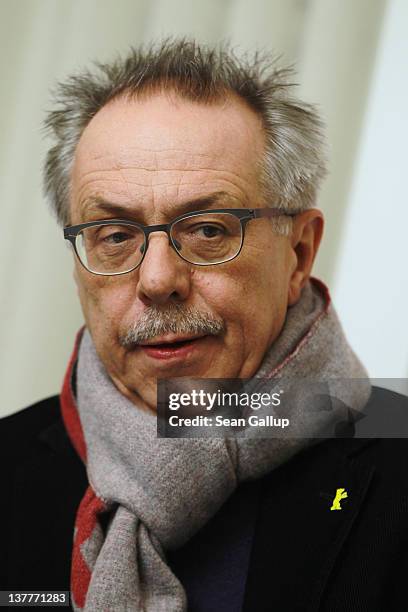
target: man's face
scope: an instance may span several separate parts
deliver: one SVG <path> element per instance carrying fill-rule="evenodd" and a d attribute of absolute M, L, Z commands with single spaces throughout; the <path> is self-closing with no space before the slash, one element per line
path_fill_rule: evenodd
<path fill-rule="evenodd" d="M 121 276 L 98 276 L 86 271 L 76 260 L 75 275 L 84 316 L 98 353 L 112 379 L 120 391 L 141 407 L 155 408 L 156 402 L 156 379 L 180 376 L 214 378 L 251 377 L 257 370 L 266 351 L 282 329 L 286 313 L 290 281 L 295 265 L 295 257 L 288 238 L 273 233 L 270 220 L 262 219 L 247 223 L 244 247 L 236 259 L 224 264 L 205 267 L 190 264 L 180 258 L 171 247 L 165 232 L 150 235 L 147 253 L 139 269 Z M 165 223 L 194 208 L 193 201 L 220 194 L 206 208 L 253 208 L 265 206 L 260 197 L 258 169 L 264 146 L 263 132 L 258 117 L 239 99 L 231 98 L 217 104 L 206 105 L 190 102 L 173 95 L 159 94 L 137 100 L 118 99 L 100 110 L 85 129 L 77 148 L 72 177 L 71 224 L 110 218 L 126 218 L 146 225 Z M 215 333 L 197 334 L 162 333 L 143 344 L 126 343 L 123 338 L 147 315 L 169 311 L 175 315 L 186 310 L 216 324 Z M 183 345 L 173 344 L 187 336 L 190 341 Z"/>

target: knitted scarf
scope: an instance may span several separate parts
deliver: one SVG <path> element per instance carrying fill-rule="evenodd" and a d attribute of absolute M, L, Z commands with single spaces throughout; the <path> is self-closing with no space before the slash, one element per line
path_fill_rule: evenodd
<path fill-rule="evenodd" d="M 286 461 L 309 443 L 307 439 L 165 439 L 157 438 L 155 415 L 139 409 L 119 392 L 112 382 L 97 354 L 89 331 L 79 333 L 66 375 L 61 396 L 62 417 L 70 439 L 86 466 L 89 486 L 78 508 L 74 533 L 71 580 L 72 601 L 75 610 L 102 611 L 185 612 L 187 608 L 185 590 L 166 562 L 166 551 L 183 545 L 213 516 L 241 482 L 262 476 Z M 348 391 L 347 402 L 354 410 L 361 410 L 369 399 L 370 387 L 366 372 L 347 343 L 325 286 L 314 279 L 304 288 L 300 301 L 288 310 L 283 331 L 265 355 L 256 377 L 349 378 L 365 379 L 366 383 Z M 77 398 L 72 392 L 76 366 Z M 100 520 L 106 512 L 108 521 Z"/>

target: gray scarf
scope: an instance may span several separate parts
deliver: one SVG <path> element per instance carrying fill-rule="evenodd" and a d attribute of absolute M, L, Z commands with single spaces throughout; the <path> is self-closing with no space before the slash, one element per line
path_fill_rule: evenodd
<path fill-rule="evenodd" d="M 157 439 L 155 415 L 139 409 L 118 391 L 109 377 L 95 350 L 90 334 L 86 329 L 81 341 L 77 374 L 78 410 L 87 450 L 86 468 L 91 487 L 111 517 L 105 536 L 98 522 L 80 548 L 90 579 L 83 608 L 74 602 L 75 610 L 102 611 L 184 612 L 187 608 L 186 596 L 182 585 L 166 563 L 166 550 L 182 546 L 213 516 L 241 482 L 247 479 L 259 478 L 286 461 L 310 442 L 305 438 L 253 440 L 249 439 Z M 346 401 L 355 411 L 364 408 L 370 393 L 370 385 L 365 371 L 346 341 L 336 314 L 320 284 L 310 282 L 304 289 L 300 301 L 288 311 L 283 331 L 265 355 L 256 377 L 298 377 L 323 380 L 329 378 L 365 378 L 365 384 L 348 390 Z"/>

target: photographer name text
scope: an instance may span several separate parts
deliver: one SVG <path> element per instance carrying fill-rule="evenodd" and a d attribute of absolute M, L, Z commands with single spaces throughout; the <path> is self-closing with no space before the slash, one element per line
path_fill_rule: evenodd
<path fill-rule="evenodd" d="M 227 418 L 220 415 L 213 417 L 199 415 L 194 417 L 180 417 L 177 415 L 171 415 L 168 420 L 168 424 L 173 427 L 235 427 L 239 428 L 244 427 L 276 427 L 284 429 L 289 426 L 290 422 L 289 418 L 279 418 L 268 415 L 264 417 L 260 417 L 257 415 L 252 415 L 246 418 L 242 417 L 238 418 Z"/>

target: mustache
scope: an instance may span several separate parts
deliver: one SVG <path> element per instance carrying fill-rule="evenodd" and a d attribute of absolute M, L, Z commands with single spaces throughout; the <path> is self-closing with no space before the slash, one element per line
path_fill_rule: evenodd
<path fill-rule="evenodd" d="M 209 313 L 200 311 L 192 307 L 188 307 L 180 304 L 171 304 L 164 308 L 157 305 L 149 306 L 142 314 L 140 318 L 120 334 L 119 338 L 119 342 L 123 347 L 128 348 L 163 335 L 170 333 L 179 334 L 188 334 L 219 335 L 225 331 L 225 324 L 223 320 Z"/>

